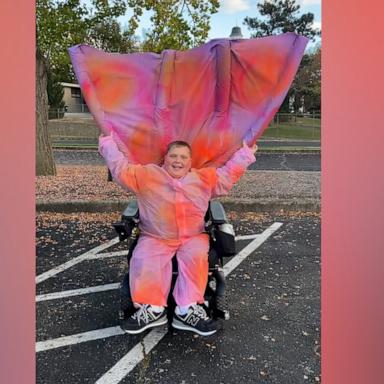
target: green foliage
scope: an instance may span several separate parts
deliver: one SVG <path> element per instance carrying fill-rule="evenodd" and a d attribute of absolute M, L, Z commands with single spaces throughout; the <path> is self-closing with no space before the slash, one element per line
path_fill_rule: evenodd
<path fill-rule="evenodd" d="M 253 32 L 251 37 L 260 37 L 278 34 L 288 32 L 293 32 L 307 37 L 312 40 L 321 35 L 320 31 L 316 30 L 313 25 L 314 17 L 313 13 L 300 14 L 300 6 L 296 0 L 265 0 L 257 5 L 259 12 L 263 19 L 247 17 L 244 19 L 244 23 Z M 320 63 L 321 51 L 318 47 L 315 52 L 305 54 L 301 62 L 298 72 L 292 85 L 278 112 L 288 113 L 292 111 L 298 112 L 301 108 L 305 111 L 320 111 L 320 81 Z"/>
<path fill-rule="evenodd" d="M 138 42 L 133 35 L 132 37 L 128 31 L 122 31 L 119 22 L 112 17 L 107 17 L 95 24 L 89 29 L 87 36 L 87 43 L 97 48 L 110 52 L 114 52 L 125 53 L 135 51 Z"/>
<path fill-rule="evenodd" d="M 64 108 L 64 104 L 65 104 L 63 100 L 64 90 L 62 86 L 59 81 L 58 82 L 54 75 L 51 71 L 47 71 L 47 83 L 48 103 L 50 107 L 51 108 L 60 109 Z"/>
<path fill-rule="evenodd" d="M 36 0 L 36 25 L 37 45 L 46 59 L 50 70 L 58 81 L 72 82 L 76 80 L 72 71 L 67 49 L 71 46 L 82 43 L 88 44 L 106 51 L 122 53 L 136 51 L 139 44 L 135 35 L 139 20 L 144 11 L 149 11 L 153 13 L 151 17 L 152 26 L 149 30 L 143 43 L 141 49 L 147 51 L 160 52 L 164 49 L 186 49 L 203 43 L 207 38 L 209 30 L 209 19 L 211 14 L 217 12 L 219 5 L 219 0 L 167 0 L 163 1 L 145 0 L 92 0 L 92 6 L 86 6 L 82 0 Z M 125 14 L 128 5 L 132 8 L 133 14 L 129 21 L 127 30 L 123 32 L 116 18 Z"/>
<path fill-rule="evenodd" d="M 297 74 L 293 82 L 290 92 L 290 95 L 294 98 L 293 107 L 294 111 L 297 112 L 302 107 L 305 112 L 318 112 L 321 108 L 321 48 L 318 47 L 304 55 Z"/>
<path fill-rule="evenodd" d="M 133 15 L 129 21 L 129 27 L 128 31 L 131 35 L 136 31 L 140 18 L 144 11 L 152 11 L 151 19 L 152 26 L 148 31 L 142 46 L 143 51 L 150 51 L 159 53 L 165 49 L 187 49 L 201 44 L 206 41 L 210 27 L 209 23 L 211 14 L 216 13 L 219 7 L 219 0 L 168 0 L 164 1 L 146 0 L 128 0 L 128 5 L 133 9 Z"/>
<path fill-rule="evenodd" d="M 102 41 L 106 50 L 108 40 L 106 36 L 107 25 L 111 25 L 111 20 L 116 17 L 123 15 L 126 10 L 125 0 L 92 0 L 92 6 L 88 7 L 79 0 L 36 0 L 36 27 L 37 45 L 46 59 L 49 66 L 49 70 L 54 73 L 58 81 L 64 81 L 71 82 L 75 80 L 74 75 L 71 70 L 71 65 L 67 50 L 70 46 L 81 43 L 91 43 L 95 41 Z M 111 31 L 112 36 L 108 38 L 115 42 L 115 47 L 118 39 L 114 34 L 119 34 L 120 30 L 115 25 Z M 126 40 L 127 36 L 121 37 L 121 41 L 124 41 L 124 48 L 127 47 Z"/>
<path fill-rule="evenodd" d="M 314 15 L 313 13 L 300 14 L 300 5 L 294 0 L 265 0 L 261 3 L 257 3 L 257 7 L 260 14 L 264 17 L 263 19 L 247 17 L 244 20 L 244 24 L 248 26 L 249 29 L 254 31 L 251 37 L 259 37 L 273 35 L 288 32 L 295 32 L 314 40 L 315 37 L 320 35 L 320 32 L 313 27 Z"/>

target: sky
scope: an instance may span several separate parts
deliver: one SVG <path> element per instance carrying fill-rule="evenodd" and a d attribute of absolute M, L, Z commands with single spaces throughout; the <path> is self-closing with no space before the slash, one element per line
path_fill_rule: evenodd
<path fill-rule="evenodd" d="M 243 21 L 246 16 L 253 17 L 260 17 L 257 8 L 257 3 L 262 0 L 220 0 L 220 7 L 217 13 L 211 16 L 211 29 L 209 33 L 209 39 L 229 37 L 233 26 L 240 26 L 244 38 L 249 38 L 251 33 L 243 23 Z M 321 29 L 321 0 L 297 0 L 301 7 L 300 9 L 300 13 L 305 13 L 310 12 L 314 14 L 315 18 L 314 27 Z M 139 27 L 135 33 L 142 38 L 145 29 L 150 27 L 150 12 L 145 12 L 141 17 Z M 129 9 L 125 16 L 120 17 L 119 20 L 122 26 L 127 25 L 127 21 L 132 13 Z M 84 2 L 89 4 L 89 0 L 84 0 Z M 314 44 L 313 42 L 309 47 Z"/>

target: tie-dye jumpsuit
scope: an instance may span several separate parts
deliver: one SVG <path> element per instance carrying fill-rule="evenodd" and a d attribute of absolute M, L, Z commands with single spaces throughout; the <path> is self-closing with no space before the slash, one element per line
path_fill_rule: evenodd
<path fill-rule="evenodd" d="M 172 178 L 164 168 L 154 164 L 140 165 L 130 163 L 119 149 L 112 135 L 99 137 L 99 152 L 104 158 L 115 181 L 124 188 L 136 194 L 140 213 L 140 236 L 130 262 L 130 285 L 132 298 L 135 303 L 166 306 L 171 283 L 172 269 L 171 259 L 176 254 L 179 272 L 173 293 L 176 303 L 182 307 L 194 302 L 202 303 L 208 276 L 208 261 L 209 239 L 204 230 L 204 218 L 211 198 L 227 194 L 235 183 L 243 174 L 248 166 L 255 161 L 253 151 L 247 147 L 240 148 L 225 165 L 217 169 L 212 167 L 193 169 L 180 179 Z"/>

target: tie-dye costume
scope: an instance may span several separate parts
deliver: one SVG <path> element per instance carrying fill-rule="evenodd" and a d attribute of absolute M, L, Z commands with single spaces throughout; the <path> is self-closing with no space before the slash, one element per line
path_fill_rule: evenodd
<path fill-rule="evenodd" d="M 307 38 L 291 33 L 262 38 L 237 40 L 217 39 L 187 51 L 166 50 L 161 54 L 147 53 L 111 54 L 83 45 L 73 46 L 69 51 L 75 72 L 88 106 L 104 134 L 114 134 L 100 139 L 100 150 L 117 181 L 137 194 L 140 208 L 142 236 L 133 256 L 130 275 L 133 298 L 137 302 L 164 306 L 169 287 L 170 267 L 169 258 L 178 249 L 180 276 L 174 292 L 178 304 L 201 302 L 207 278 L 207 260 L 208 238 L 203 233 L 203 219 L 210 197 L 227 193 L 254 158 L 249 149 L 238 149 L 244 138 L 250 146 L 259 138 L 279 108 L 285 97 L 297 70 L 307 42 Z M 182 139 L 191 145 L 193 154 L 192 163 L 194 170 L 181 179 L 173 179 L 159 166 L 169 142 Z"/>
<path fill-rule="evenodd" d="M 153 164 L 142 165 L 130 164 L 118 147 L 112 135 L 99 139 L 99 151 L 106 161 L 115 181 L 124 188 L 136 193 L 140 214 L 140 227 L 141 235 L 130 263 L 130 277 L 131 295 L 135 302 L 162 306 L 166 304 L 172 272 L 171 259 L 177 250 L 179 275 L 174 292 L 176 302 L 181 306 L 194 302 L 202 302 L 207 279 L 208 263 L 207 257 L 209 242 L 208 235 L 204 233 L 204 217 L 208 207 L 209 200 L 213 197 L 227 194 L 246 169 L 255 159 L 252 151 L 247 147 L 240 148 L 224 166 L 217 168 L 211 167 L 193 170 L 180 179 L 172 178 L 163 167 Z"/>

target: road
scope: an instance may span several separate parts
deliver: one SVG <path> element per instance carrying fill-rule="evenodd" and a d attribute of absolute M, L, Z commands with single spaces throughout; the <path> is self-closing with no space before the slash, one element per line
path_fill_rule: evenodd
<path fill-rule="evenodd" d="M 302 214 L 276 217 L 244 213 L 231 216 L 237 235 L 259 235 L 251 239 L 237 240 L 237 250 L 247 253 L 247 257 L 227 275 L 227 288 L 232 318 L 222 323 L 218 333 L 206 338 L 185 332 L 177 331 L 168 332 L 166 327 L 134 336 L 124 334 L 119 330 L 117 317 L 118 291 L 114 289 L 87 292 L 69 297 L 67 290 L 87 289 L 96 286 L 107 288 L 120 282 L 126 268 L 125 254 L 126 244 L 116 244 L 110 223 L 120 215 L 79 215 L 37 214 L 37 350 L 37 384 L 130 383 L 221 383 L 225 384 L 238 383 L 299 384 L 319 381 L 320 361 L 320 220 L 316 214 Z M 64 291 L 64 297 L 41 296 Z M 283 223 L 278 229 L 275 223 Z M 275 232 L 267 234 L 271 227 Z"/>
<path fill-rule="evenodd" d="M 319 153 L 280 153 L 276 154 L 270 153 L 257 153 L 257 161 L 248 169 L 257 170 L 297 171 L 320 171 L 321 167 L 321 157 Z M 102 165 L 106 164 L 96 150 L 54 150 L 54 157 L 57 164 L 75 165 L 86 164 Z"/>

